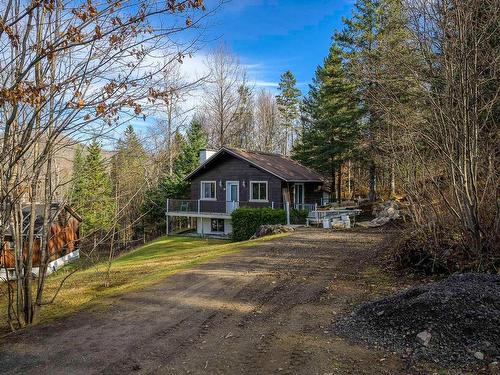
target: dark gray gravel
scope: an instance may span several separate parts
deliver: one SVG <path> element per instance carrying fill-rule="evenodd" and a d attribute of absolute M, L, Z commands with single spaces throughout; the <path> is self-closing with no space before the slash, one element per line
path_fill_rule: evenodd
<path fill-rule="evenodd" d="M 443 281 L 412 288 L 402 293 L 362 304 L 350 315 L 343 318 L 333 326 L 334 332 L 353 341 L 366 343 L 372 346 L 385 348 L 400 353 L 411 362 L 420 359 L 433 361 L 445 366 L 483 365 L 500 360 L 500 275 L 472 274 L 462 274 L 449 277 Z M 423 331 L 428 331 L 423 335 L 431 338 L 426 344 L 416 336 Z"/>

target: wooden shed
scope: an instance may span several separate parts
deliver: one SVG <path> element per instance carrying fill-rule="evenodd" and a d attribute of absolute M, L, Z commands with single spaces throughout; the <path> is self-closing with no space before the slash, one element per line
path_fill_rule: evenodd
<path fill-rule="evenodd" d="M 48 222 L 51 222 L 49 243 L 48 245 L 50 262 L 71 253 L 77 249 L 79 244 L 79 229 L 82 219 L 70 206 L 53 203 L 51 206 L 51 216 Z M 35 222 L 35 239 L 33 251 L 33 267 L 39 267 L 41 262 L 41 253 L 42 243 L 45 239 L 42 238 L 45 206 L 41 204 L 37 204 L 35 208 L 36 217 Z M 9 227 L 4 237 L 0 253 L 0 268 L 15 268 L 14 241 L 12 231 Z M 23 208 L 23 235 L 26 239 L 29 228 L 31 206 L 27 206 Z M 25 262 L 28 255 L 27 240 L 24 241 L 23 256 Z"/>

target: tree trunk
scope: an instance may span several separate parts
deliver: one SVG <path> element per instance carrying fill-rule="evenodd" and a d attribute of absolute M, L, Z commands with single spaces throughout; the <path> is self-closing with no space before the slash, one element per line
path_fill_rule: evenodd
<path fill-rule="evenodd" d="M 390 182 L 391 186 L 391 198 L 394 198 L 396 194 L 396 190 L 395 173 L 395 164 L 394 160 L 391 160 Z"/>
<path fill-rule="evenodd" d="M 332 162 L 331 171 L 331 187 L 330 198 L 331 202 L 335 201 L 335 196 L 336 198 L 335 191 L 336 191 L 335 187 L 336 179 L 335 180 L 336 175 L 335 166 Z"/>
<path fill-rule="evenodd" d="M 342 164 L 340 163 L 338 167 L 337 186 L 337 201 L 339 204 L 340 205 L 342 201 L 342 196 L 341 198 L 342 190 Z"/>
<path fill-rule="evenodd" d="M 376 199 L 376 168 L 375 164 L 373 160 L 370 161 L 369 172 L 369 194 L 368 198 L 370 202 L 374 202 Z"/>
<path fill-rule="evenodd" d="M 348 195 L 349 199 L 352 199 L 351 179 L 351 162 L 349 159 L 348 164 Z"/>
<path fill-rule="evenodd" d="M 173 163 L 172 142 L 172 98 L 169 103 L 167 111 L 168 111 L 167 120 L 167 146 L 168 170 L 169 176 L 172 176 L 173 172 Z"/>

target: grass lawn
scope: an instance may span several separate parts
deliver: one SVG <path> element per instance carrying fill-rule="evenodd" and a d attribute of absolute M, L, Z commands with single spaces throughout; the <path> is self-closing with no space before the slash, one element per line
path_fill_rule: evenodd
<path fill-rule="evenodd" d="M 230 253 L 269 239 L 270 237 L 241 242 L 231 242 L 223 240 L 177 237 L 173 236 L 161 238 L 123 255 L 114 260 L 111 269 L 111 283 L 109 287 L 104 287 L 106 268 L 106 262 L 78 271 L 69 277 L 64 284 L 54 303 L 42 307 L 39 318 L 40 322 L 56 319 L 84 308 L 106 305 L 112 301 L 112 297 L 151 285 L 179 271 L 186 269 L 224 254 Z M 51 299 L 64 277 L 77 266 L 70 264 L 48 277 L 44 293 L 45 299 Z M 8 328 L 6 321 L 6 306 L 5 285 L 0 284 L 0 332 L 5 332 Z"/>

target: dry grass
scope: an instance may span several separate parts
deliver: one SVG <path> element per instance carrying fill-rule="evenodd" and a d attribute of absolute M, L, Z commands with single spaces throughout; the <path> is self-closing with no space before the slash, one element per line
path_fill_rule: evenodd
<path fill-rule="evenodd" d="M 66 280 L 54 303 L 43 307 L 39 317 L 39 323 L 59 318 L 85 308 L 103 306 L 112 302 L 113 298 L 124 293 L 149 286 L 175 273 L 222 255 L 237 251 L 260 242 L 267 240 L 271 237 L 236 243 L 222 240 L 179 237 L 163 237 L 117 258 L 112 264 L 111 270 L 110 285 L 105 288 L 106 263 L 102 262 L 88 268 L 76 272 Z M 51 299 L 63 279 L 79 265 L 71 264 L 49 276 L 44 293 L 47 299 Z M 8 330 L 6 314 L 5 284 L 0 286 L 0 332 Z M 272 236 L 274 239 L 288 234 Z"/>

